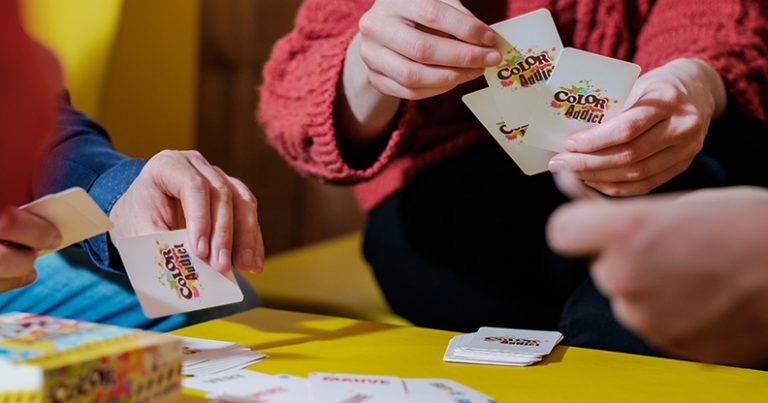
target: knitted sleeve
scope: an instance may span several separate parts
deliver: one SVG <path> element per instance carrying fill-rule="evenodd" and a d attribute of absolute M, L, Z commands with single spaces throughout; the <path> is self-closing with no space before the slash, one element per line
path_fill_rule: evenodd
<path fill-rule="evenodd" d="M 764 119 L 768 118 L 768 9 L 762 0 L 657 0 L 639 36 L 635 59 L 646 70 L 657 67 L 673 59 L 687 57 L 703 59 L 719 72 L 724 81 L 728 94 L 728 110 L 737 114 Z"/>
<path fill-rule="evenodd" d="M 265 129 L 268 140 L 292 166 L 302 173 L 314 176 L 323 181 L 345 184 L 357 183 L 373 177 L 392 159 L 404 135 L 415 119 L 415 109 L 412 103 L 406 101 L 386 145 L 372 164 L 365 168 L 350 167 L 341 155 L 337 144 L 333 110 L 347 47 L 357 32 L 359 19 L 371 6 L 374 0 L 305 0 L 297 15 L 294 29 L 276 44 L 263 72 L 264 83 L 260 90 L 260 104 L 258 108 L 258 119 Z"/>

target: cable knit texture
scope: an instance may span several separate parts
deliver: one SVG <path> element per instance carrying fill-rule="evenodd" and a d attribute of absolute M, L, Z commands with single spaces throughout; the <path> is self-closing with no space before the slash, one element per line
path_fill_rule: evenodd
<path fill-rule="evenodd" d="M 373 5 L 373 0 L 305 0 L 297 15 L 295 29 L 277 43 L 265 68 L 258 118 L 266 129 L 268 140 L 297 170 L 326 182 L 355 185 L 355 191 L 363 210 L 370 210 L 426 166 L 441 159 L 464 151 L 475 143 L 491 139 L 459 100 L 462 95 L 485 86 L 482 77 L 440 96 L 416 102 L 405 102 L 384 150 L 375 162 L 365 169 L 354 169 L 347 164 L 340 154 L 335 135 L 333 109 L 347 47 L 357 31 L 359 18 Z M 577 48 L 638 63 L 646 72 L 677 58 L 690 57 L 704 59 L 719 72 L 727 87 L 729 113 L 765 119 L 768 115 L 768 8 L 762 0 L 528 0 L 491 1 L 487 0 L 469 0 L 462 2 L 482 20 L 490 24 L 543 7 L 551 10 L 564 43 Z"/>

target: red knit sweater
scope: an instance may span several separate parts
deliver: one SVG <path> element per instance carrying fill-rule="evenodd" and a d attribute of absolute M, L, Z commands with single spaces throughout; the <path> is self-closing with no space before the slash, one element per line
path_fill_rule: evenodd
<path fill-rule="evenodd" d="M 398 123 L 390 136 L 387 146 L 372 165 L 365 169 L 353 169 L 340 155 L 335 135 L 333 108 L 347 47 L 356 32 L 359 18 L 372 4 L 373 0 L 305 0 L 298 14 L 294 30 L 277 43 L 265 68 L 258 119 L 265 126 L 269 142 L 299 171 L 331 183 L 355 185 L 355 192 L 363 210 L 370 210 L 431 162 L 465 150 L 477 141 L 489 141 L 490 137 L 460 101 L 461 95 L 485 86 L 482 78 L 458 87 L 443 95 L 416 102 L 404 102 Z M 760 0 L 466 0 L 464 4 L 484 22 L 493 23 L 543 7 L 552 11 L 564 44 L 589 51 L 635 62 L 648 71 L 676 58 L 695 57 L 706 60 L 721 74 L 727 87 L 729 112 L 766 119 L 768 111 L 768 7 Z"/>

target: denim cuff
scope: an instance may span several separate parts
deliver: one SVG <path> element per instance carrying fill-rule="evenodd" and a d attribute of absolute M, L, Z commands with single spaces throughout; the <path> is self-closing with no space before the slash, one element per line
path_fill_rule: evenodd
<path fill-rule="evenodd" d="M 104 212 L 109 215 L 114 204 L 125 193 L 144 167 L 146 161 L 139 159 L 129 159 L 118 164 L 106 171 L 95 180 L 88 191 L 89 194 Z M 110 256 L 117 256 L 108 237 L 108 233 L 104 233 L 81 242 L 81 244 L 95 264 L 101 268 L 113 272 L 124 273 L 124 269 L 119 259 L 110 259 Z"/>

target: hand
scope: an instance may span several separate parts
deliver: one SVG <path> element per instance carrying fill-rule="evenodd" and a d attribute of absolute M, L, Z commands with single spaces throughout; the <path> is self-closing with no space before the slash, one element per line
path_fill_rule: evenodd
<path fill-rule="evenodd" d="M 723 83 L 717 72 L 705 62 L 695 59 L 677 59 L 644 75 L 634 85 L 627 102 L 628 108 L 619 115 L 603 124 L 569 136 L 563 144 L 568 152 L 560 153 L 550 161 L 550 171 L 571 170 L 588 185 L 610 196 L 627 196 L 644 194 L 665 183 L 687 169 L 696 155 L 701 151 L 710 121 L 725 109 L 726 97 Z"/>
<path fill-rule="evenodd" d="M 750 365 L 768 363 L 768 249 L 764 246 L 768 235 L 768 191 L 755 188 L 733 188 L 726 190 L 699 191 L 680 198 L 664 197 L 599 203 L 589 202 L 573 203 L 555 211 L 548 225 L 548 240 L 554 250 L 567 255 L 593 255 L 591 274 L 597 288 L 609 298 L 616 318 L 627 327 L 661 350 L 678 357 L 721 364 Z"/>
<path fill-rule="evenodd" d="M 201 154 L 195 151 L 163 151 L 149 160 L 140 174 L 126 192 L 115 204 L 109 214 L 114 226 L 109 235 L 114 239 L 176 229 L 181 224 L 177 201 L 180 200 L 189 235 L 188 241 L 197 257 L 208 261 L 213 268 L 222 273 L 227 272 L 232 265 L 243 271 L 259 272 L 263 270 L 264 247 L 257 215 L 257 200 L 247 187 L 240 180 L 227 176 L 219 167 L 211 166 Z"/>
<path fill-rule="evenodd" d="M 403 99 L 417 100 L 445 93 L 461 83 L 474 79 L 483 74 L 485 68 L 498 65 L 501 61 L 501 54 L 494 49 L 495 35 L 489 27 L 475 17 L 457 0 L 378 0 L 359 22 L 360 35 L 359 54 L 368 71 L 368 80 L 380 93 Z"/>
<path fill-rule="evenodd" d="M 14 207 L 6 206 L 0 208 L 0 292 L 26 286 L 34 282 L 37 276 L 35 269 L 33 265 L 39 250 L 54 249 L 61 243 L 61 236 L 57 228 L 47 221 L 37 216 Z"/>

